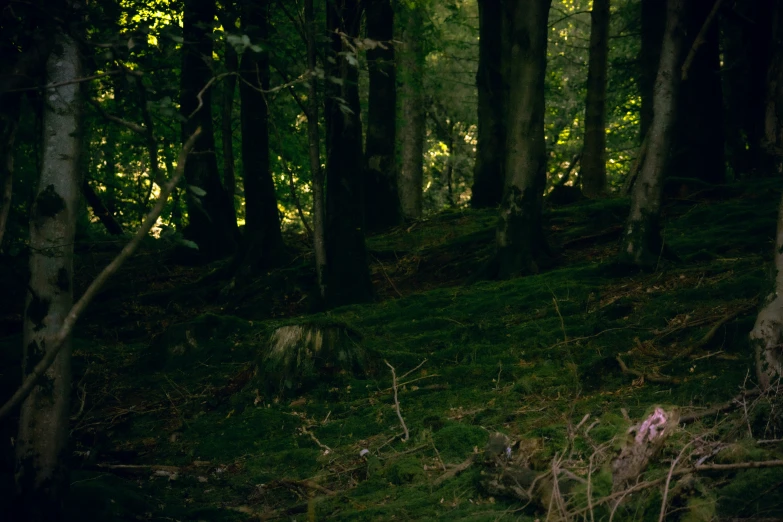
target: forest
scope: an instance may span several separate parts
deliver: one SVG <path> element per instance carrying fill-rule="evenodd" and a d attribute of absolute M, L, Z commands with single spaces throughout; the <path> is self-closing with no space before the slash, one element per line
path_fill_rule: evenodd
<path fill-rule="evenodd" d="M 783 3 L 778 0 L 0 0 L 0 521 L 518 520 L 531 521 L 657 520 L 664 521 L 783 520 Z"/>

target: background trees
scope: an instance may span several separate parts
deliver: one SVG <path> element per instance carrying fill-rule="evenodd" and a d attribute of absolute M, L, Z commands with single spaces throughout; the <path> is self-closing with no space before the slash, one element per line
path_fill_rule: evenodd
<path fill-rule="evenodd" d="M 443 209 L 461 216 L 467 206 L 485 210 L 464 216 L 488 216 L 499 205 L 494 247 L 486 251 L 494 277 L 507 278 L 535 273 L 557 261 L 558 245 L 550 249 L 545 213 L 560 188 L 572 198 L 618 195 L 623 184 L 631 188 L 630 209 L 616 257 L 623 264 L 648 270 L 657 268 L 666 247 L 661 232 L 668 185 L 683 200 L 696 185 L 707 192 L 730 178 L 780 173 L 779 8 L 774 2 L 746 4 L 703 1 L 530 0 L 372 1 L 336 0 L 295 2 L 188 0 L 181 2 L 134 0 L 90 3 L 82 13 L 51 14 L 36 0 L 3 12 L 0 73 L 0 249 L 9 259 L 27 254 L 30 261 L 24 344 L 25 372 L 48 352 L 47 344 L 73 299 L 72 246 L 110 243 L 149 220 L 155 198 L 164 193 L 150 244 L 169 246 L 165 263 L 214 263 L 211 277 L 224 283 L 240 273 L 242 284 L 227 284 L 213 299 L 230 308 L 240 307 L 243 295 L 270 290 L 263 281 L 288 270 L 298 274 L 284 284 L 310 295 L 314 309 L 373 301 L 373 281 L 393 281 L 379 260 L 371 269 L 370 257 L 396 258 L 400 244 L 367 246 L 367 236 L 407 222 L 406 234 Z M 68 344 L 19 412 L 18 476 L 30 518 L 56 511 L 61 485 L 58 456 L 65 445 L 69 404 Z M 775 299 L 754 329 L 763 385 L 780 373 Z M 181 165 L 187 181 L 169 199 L 163 187 Z M 194 134 L 197 140 L 186 165 L 174 156 Z"/>

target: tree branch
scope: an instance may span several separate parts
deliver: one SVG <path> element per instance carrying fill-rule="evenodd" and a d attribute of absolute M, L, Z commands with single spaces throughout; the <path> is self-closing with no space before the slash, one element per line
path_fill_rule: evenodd
<path fill-rule="evenodd" d="M 53 363 L 80 316 L 102 287 L 107 281 L 137 249 L 144 238 L 154 225 L 162 212 L 169 196 L 183 176 L 187 157 L 201 131 L 199 127 L 182 147 L 175 174 L 171 180 L 163 186 L 157 202 L 132 240 L 125 246 L 121 252 L 93 281 L 81 297 L 73 306 L 64 320 L 60 329 L 48 344 L 47 351 L 42 359 L 27 376 L 21 386 L 5 404 L 0 409 L 0 421 L 4 418 L 30 394 L 39 379 Z"/>

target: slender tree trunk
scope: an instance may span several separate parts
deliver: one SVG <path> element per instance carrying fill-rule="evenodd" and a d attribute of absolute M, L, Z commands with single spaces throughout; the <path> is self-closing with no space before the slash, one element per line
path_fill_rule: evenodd
<path fill-rule="evenodd" d="M 774 253 L 776 273 L 774 294 L 770 297 L 765 307 L 760 311 L 750 337 L 755 352 L 757 377 L 761 388 L 766 389 L 778 379 L 783 377 L 783 200 L 781 200 L 777 226 L 776 247 Z M 763 144 L 763 153 L 762 168 L 779 177 L 783 172 L 783 6 L 777 3 L 771 17 L 773 25 L 772 38 L 773 45 L 768 68 L 767 82 L 765 130 Z"/>
<path fill-rule="evenodd" d="M 369 301 L 372 297 L 372 288 L 369 272 L 364 232 L 364 197 L 362 140 L 358 84 L 358 70 L 348 57 L 351 47 L 343 42 L 343 38 L 357 38 L 359 33 L 361 9 L 358 0 L 327 0 L 327 26 L 331 41 L 330 66 L 327 74 L 338 82 L 326 80 L 329 87 L 326 100 L 327 141 L 326 204 L 327 208 L 326 239 L 327 263 L 327 305 L 334 306 Z"/>
<path fill-rule="evenodd" d="M 639 58 L 640 65 L 639 76 L 639 85 L 641 98 L 640 144 L 644 139 L 653 120 L 653 92 L 660 60 L 662 40 L 666 21 L 667 0 L 641 0 L 641 48 Z"/>
<path fill-rule="evenodd" d="M 668 0 L 666 25 L 661 52 L 661 58 L 654 90 L 654 117 L 648 133 L 648 146 L 643 165 L 633 188 L 630 214 L 626 224 L 619 255 L 620 262 L 635 265 L 645 269 L 654 268 L 661 253 L 662 243 L 659 227 L 663 181 L 670 168 L 670 153 L 676 119 L 677 99 L 681 78 L 680 66 L 682 62 L 685 32 L 684 23 L 684 5 L 687 0 Z"/>
<path fill-rule="evenodd" d="M 270 173 L 268 107 L 263 93 L 258 90 L 269 90 L 269 54 L 265 49 L 258 53 L 248 47 L 242 56 L 241 73 L 243 80 L 240 84 L 242 144 L 242 152 L 246 213 L 246 225 L 241 263 L 241 269 L 253 272 L 278 266 L 282 263 L 285 252 L 280 225 L 274 181 Z M 269 5 L 267 1 L 245 2 L 243 13 L 243 30 L 254 44 L 264 45 L 268 36 L 268 13 Z"/>
<path fill-rule="evenodd" d="M 237 80 L 236 76 L 232 75 L 224 78 L 221 117 L 221 132 L 223 167 L 223 184 L 228 202 L 228 208 L 232 220 L 236 222 L 235 194 L 236 190 L 235 164 L 233 142 L 233 106 Z M 233 45 L 226 39 L 224 46 L 225 60 L 225 65 L 227 72 L 236 72 L 238 68 L 238 55 Z M 236 16 L 228 14 L 224 18 L 224 31 L 235 31 Z"/>
<path fill-rule="evenodd" d="M 606 172 L 606 94 L 610 0 L 593 0 L 591 15 L 591 29 L 587 86 L 584 146 L 581 171 L 582 191 L 588 198 L 596 198 L 605 194 L 607 181 Z"/>
<path fill-rule="evenodd" d="M 396 134 L 396 73 L 393 42 L 394 13 L 390 0 L 368 0 L 366 8 L 367 39 L 382 43 L 367 51 L 367 57 L 369 72 L 369 96 L 366 137 L 365 158 L 367 171 L 365 192 L 366 198 L 366 226 L 368 231 L 382 230 L 399 224 L 402 218 L 397 183 L 397 173 L 395 152 Z"/>
<path fill-rule="evenodd" d="M 319 125 L 319 113 L 316 68 L 316 38 L 313 0 L 305 0 L 305 6 L 304 10 L 307 45 L 307 60 L 310 77 L 308 91 L 308 133 L 309 157 L 311 172 L 313 196 L 313 229 L 314 253 L 319 294 L 322 302 L 327 298 L 326 285 L 326 265 L 327 261 L 325 235 L 325 197 L 324 174 L 321 167 Z"/>
<path fill-rule="evenodd" d="M 43 120 L 43 160 L 37 193 L 30 215 L 30 278 L 26 302 L 24 326 L 23 375 L 27 376 L 49 348 L 47 341 L 58 332 L 73 302 L 73 246 L 80 191 L 78 182 L 81 114 L 80 83 L 66 83 L 82 76 L 82 66 L 77 43 L 64 31 L 60 30 L 54 37 L 56 44 L 47 62 L 47 83 L 64 84 L 47 92 Z M 67 340 L 55 361 L 22 404 L 16 446 L 16 474 L 19 512 L 15 520 L 45 521 L 58 519 L 67 487 L 66 451 L 69 429 L 71 375 L 71 350 Z"/>
<path fill-rule="evenodd" d="M 678 97 L 678 116 L 672 148 L 672 174 L 687 177 L 695 177 L 711 183 L 720 183 L 725 181 L 725 164 L 723 116 L 723 106 L 719 41 L 719 25 L 711 22 L 705 37 L 704 43 L 698 47 L 687 72 L 687 78 L 682 83 Z M 700 32 L 717 0 L 690 0 L 685 8 L 686 55 Z"/>
<path fill-rule="evenodd" d="M 476 82 L 478 93 L 478 129 L 471 202 L 473 208 L 495 207 L 500 203 L 503 192 L 505 160 L 505 133 L 506 89 L 504 85 L 502 70 L 503 15 L 502 0 L 479 0 L 479 61 Z"/>
<path fill-rule="evenodd" d="M 88 204 L 93 211 L 93 213 L 101 222 L 109 233 L 113 235 L 119 235 L 123 234 L 123 230 L 120 224 L 119 224 L 98 195 L 92 188 L 86 179 L 82 181 L 81 190 Z"/>
<path fill-rule="evenodd" d="M 187 203 L 189 220 L 185 235 L 196 242 L 204 258 L 211 259 L 232 255 L 236 248 L 236 223 L 227 204 L 228 200 L 219 176 L 215 147 L 212 116 L 211 89 L 202 90 L 212 78 L 211 64 L 213 51 L 212 28 L 216 10 L 215 0 L 186 0 L 184 4 L 183 29 L 184 40 L 181 79 L 181 113 L 186 120 L 182 125 L 183 142 L 200 126 L 202 130 L 192 156 L 187 163 L 185 176 L 188 184 L 207 193 L 201 196 L 192 190 L 188 191 Z"/>
<path fill-rule="evenodd" d="M 12 203 L 14 164 L 14 148 L 16 132 L 18 126 L 19 114 L 18 106 L 19 96 L 4 96 L 5 100 L 12 103 L 5 108 L 0 109 L 0 251 L 2 251 L 3 240 Z"/>
<path fill-rule="evenodd" d="M 507 66 L 508 84 L 516 87 L 509 90 L 508 105 L 505 180 L 504 192 L 496 234 L 497 252 L 497 276 L 505 278 L 537 272 L 541 261 L 548 252 L 542 228 L 542 215 L 543 192 L 546 181 L 546 154 L 544 134 L 544 85 L 546 62 L 548 15 L 552 0 L 530 0 L 525 2 L 509 2 L 506 6 L 506 19 L 510 22 Z"/>
<path fill-rule="evenodd" d="M 401 97 L 402 119 L 400 131 L 401 163 L 399 190 L 403 216 L 407 219 L 419 219 L 422 215 L 423 165 L 424 143 L 426 127 L 423 86 L 423 73 L 424 59 L 422 42 L 423 24 L 422 4 L 403 7 L 405 21 L 403 36 L 404 49 L 400 53 L 398 69 L 402 75 Z"/>

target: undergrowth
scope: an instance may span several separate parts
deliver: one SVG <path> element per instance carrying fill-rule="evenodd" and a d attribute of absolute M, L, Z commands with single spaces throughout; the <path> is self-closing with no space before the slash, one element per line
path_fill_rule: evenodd
<path fill-rule="evenodd" d="M 737 186 L 727 201 L 680 201 L 668 206 L 663 236 L 680 261 L 662 259 L 655 273 L 618 274 L 611 263 L 628 202 L 621 200 L 585 202 L 548 211 L 547 217 L 558 265 L 542 274 L 513 280 L 466 283 L 492 252 L 494 212 L 454 211 L 368 239 L 379 302 L 314 314 L 307 313 L 308 259 L 287 270 L 284 284 L 271 278 L 239 304 L 209 298 L 152 282 L 118 298 L 107 296 L 77 332 L 72 474 L 68 510 L 72 520 L 426 520 L 440 518 L 479 520 L 532 520 L 546 515 L 547 507 L 493 491 L 487 484 L 492 471 L 481 458 L 496 431 L 508 437 L 514 457 L 540 473 L 559 461 L 584 482 L 589 469 L 593 497 L 612 494 L 607 460 L 620 449 L 628 429 L 657 405 L 690 413 L 723 402 L 752 387 L 753 358 L 746 341 L 760 301 L 770 288 L 769 265 L 778 196 L 777 185 L 768 182 Z M 783 503 L 772 492 L 783 483 L 783 469 L 775 468 L 689 476 L 671 485 L 669 517 L 696 520 L 724 517 L 783 517 Z M 360 373 L 317 364 L 319 375 L 280 387 L 263 381 L 264 353 L 276 328 L 298 325 L 336 325 L 351 332 L 347 342 L 359 344 L 369 360 Z M 755 440 L 780 438 L 780 428 L 769 422 L 774 403 L 756 402 L 747 415 L 741 410 L 702 419 L 676 433 L 644 480 L 664 478 L 682 446 L 696 440 L 724 445 L 716 455 L 733 462 L 779 458 L 780 444 L 757 445 Z M 659 486 L 638 494 L 616 509 L 615 518 L 658 520 L 662 492 Z M 21 343 L 18 335 L 3 339 L 2 353 L 9 354 Z M 585 506 L 584 484 L 578 481 L 570 500 Z M 611 514 L 607 505 L 595 505 L 592 516 L 606 520 Z M 406 442 L 395 404 L 395 384 L 402 417 L 411 436 Z M 188 268 L 179 280 L 195 283 L 199 274 Z M 416 370 L 394 383 L 387 361 L 398 377 Z M 4 374 L 4 390 L 14 387 Z"/>

